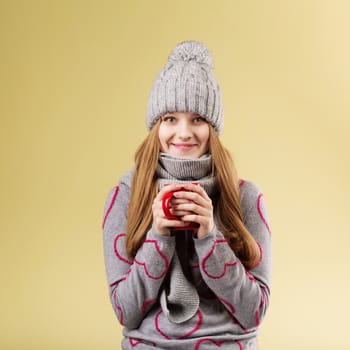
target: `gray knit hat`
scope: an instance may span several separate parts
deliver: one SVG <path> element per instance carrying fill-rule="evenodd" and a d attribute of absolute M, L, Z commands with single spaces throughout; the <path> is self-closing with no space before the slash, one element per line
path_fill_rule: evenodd
<path fill-rule="evenodd" d="M 208 121 L 220 135 L 223 127 L 223 109 L 221 93 L 218 83 L 213 73 L 213 64 L 211 54 L 203 43 L 192 41 L 186 41 L 177 45 L 171 53 L 165 66 L 160 72 L 154 83 L 149 97 L 147 109 L 147 128 L 150 130 L 161 116 L 168 112 L 186 112 L 197 113 Z"/>

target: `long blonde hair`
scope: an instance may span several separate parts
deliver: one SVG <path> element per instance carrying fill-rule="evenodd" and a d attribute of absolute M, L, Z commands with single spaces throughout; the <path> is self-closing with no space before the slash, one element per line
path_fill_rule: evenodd
<path fill-rule="evenodd" d="M 218 194 L 215 203 L 215 215 L 218 227 L 225 237 L 230 247 L 247 269 L 251 269 L 256 266 L 260 258 L 260 251 L 256 242 L 243 223 L 243 217 L 240 203 L 238 179 L 234 163 L 228 151 L 223 146 L 217 134 L 210 125 L 209 146 L 209 151 L 212 155 L 213 169 L 217 179 Z M 134 258 L 152 224 L 152 204 L 158 190 L 158 182 L 156 174 L 159 152 L 159 137 L 158 137 L 160 121 L 154 126 L 147 137 L 137 150 L 135 156 L 135 166 L 132 180 L 128 214 L 126 241 L 126 248 L 129 258 Z"/>

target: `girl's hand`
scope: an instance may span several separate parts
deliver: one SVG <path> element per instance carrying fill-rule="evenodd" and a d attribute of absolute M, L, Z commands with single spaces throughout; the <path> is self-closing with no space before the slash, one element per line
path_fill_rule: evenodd
<path fill-rule="evenodd" d="M 200 239 L 208 236 L 214 227 L 213 208 L 212 201 L 202 186 L 193 184 L 187 184 L 179 186 L 189 191 L 179 191 L 174 193 L 175 199 L 172 200 L 173 208 L 172 214 L 181 218 L 184 223 L 194 222 L 199 224 L 197 236 Z"/>
<path fill-rule="evenodd" d="M 153 219 L 152 227 L 159 235 L 166 236 L 170 236 L 170 228 L 184 227 L 189 224 L 182 219 L 176 220 L 170 220 L 165 217 L 162 206 L 162 199 L 165 194 L 172 191 L 177 191 L 185 186 L 181 184 L 169 184 L 171 185 L 164 186 L 159 192 L 155 198 L 152 205 Z M 174 212 L 174 208 L 171 208 L 170 211 L 172 214 L 178 216 Z M 186 200 L 180 200 L 181 203 L 186 203 Z M 172 207 L 174 199 L 172 199 L 171 201 Z"/>

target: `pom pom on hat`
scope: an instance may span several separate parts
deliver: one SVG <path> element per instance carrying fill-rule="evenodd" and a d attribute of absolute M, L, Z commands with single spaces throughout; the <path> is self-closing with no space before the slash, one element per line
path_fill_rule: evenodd
<path fill-rule="evenodd" d="M 202 43 L 194 41 L 186 41 L 177 45 L 171 52 L 165 66 L 160 72 L 153 86 L 148 100 L 146 124 L 149 131 L 161 116 L 168 112 L 188 112 L 198 114 L 207 120 L 215 129 L 220 134 L 223 127 L 223 109 L 221 93 L 218 83 L 213 73 L 213 63 L 211 55 L 206 46 Z"/>
<path fill-rule="evenodd" d="M 189 41 L 181 43 L 173 49 L 169 56 L 168 61 L 173 63 L 179 61 L 188 62 L 193 61 L 199 64 L 205 64 L 213 68 L 212 65 L 213 65 L 212 58 L 210 53 L 204 44 L 197 42 L 192 42 Z"/>

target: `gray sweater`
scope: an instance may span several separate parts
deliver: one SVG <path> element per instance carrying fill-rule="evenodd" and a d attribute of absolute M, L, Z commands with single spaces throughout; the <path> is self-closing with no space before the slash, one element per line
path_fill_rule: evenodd
<path fill-rule="evenodd" d="M 240 180 L 240 197 L 245 225 L 258 243 L 261 253 L 261 259 L 258 265 L 248 272 L 230 248 L 221 232 L 216 227 L 207 238 L 199 239 L 193 238 L 195 253 L 189 264 L 193 278 L 192 282 L 198 292 L 199 306 L 192 318 L 180 323 L 174 323 L 168 318 L 160 304 L 160 296 L 175 255 L 175 237 L 165 237 L 159 235 L 151 229 L 147 233 L 145 241 L 132 262 L 127 258 L 125 250 L 125 237 L 130 189 L 130 174 L 121 179 L 120 183 L 109 192 L 105 205 L 103 224 L 104 256 L 111 303 L 118 320 L 123 327 L 122 349 L 158 349 L 203 350 L 207 349 L 234 350 L 258 350 L 257 337 L 259 326 L 266 312 L 269 303 L 271 272 L 271 235 L 263 195 L 257 186 L 251 182 Z"/>

